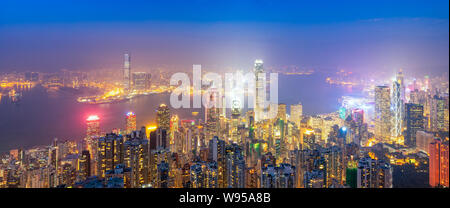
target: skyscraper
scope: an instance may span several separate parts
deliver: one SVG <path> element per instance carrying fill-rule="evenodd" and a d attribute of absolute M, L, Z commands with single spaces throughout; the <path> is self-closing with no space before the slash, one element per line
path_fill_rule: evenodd
<path fill-rule="evenodd" d="M 116 165 L 123 163 L 123 138 L 121 135 L 111 134 L 106 134 L 106 136 L 102 137 L 97 140 L 97 175 L 102 178 L 105 178 L 107 171 L 113 170 Z"/>
<path fill-rule="evenodd" d="M 391 135 L 390 132 L 391 121 L 390 116 L 391 118 L 390 107 L 390 91 L 389 87 L 385 86 L 377 86 L 375 89 L 375 137 L 380 140 L 385 142 L 389 140 Z"/>
<path fill-rule="evenodd" d="M 148 162 L 149 154 L 149 141 L 145 137 L 145 132 L 140 131 L 136 131 L 131 135 L 134 136 L 123 144 L 124 163 L 127 168 L 131 168 L 131 187 L 140 187 L 143 185 L 148 183 L 149 161 Z"/>
<path fill-rule="evenodd" d="M 255 122 L 260 122 L 258 121 L 264 120 L 264 110 L 263 103 L 265 100 L 265 81 L 264 77 L 262 73 L 265 73 L 263 67 L 263 61 L 259 59 L 256 59 L 254 63 L 255 84 L 255 104 L 254 108 L 255 114 Z"/>
<path fill-rule="evenodd" d="M 357 170 L 357 188 L 392 188 L 392 168 L 389 163 L 379 160 L 373 159 L 369 157 L 365 157 L 360 159 Z"/>
<path fill-rule="evenodd" d="M 286 116 L 286 104 L 282 103 L 279 103 L 278 106 L 277 119 L 281 119 L 282 120 L 286 123 L 287 123 Z"/>
<path fill-rule="evenodd" d="M 219 99 L 217 90 L 214 88 L 212 93 L 211 93 L 209 102 L 208 103 L 206 108 L 205 106 L 205 112 L 206 132 L 208 137 L 207 139 L 213 138 L 211 137 L 214 136 L 218 136 L 219 130 L 219 118 L 220 114 L 219 109 Z"/>
<path fill-rule="evenodd" d="M 85 142 L 86 140 L 86 148 L 90 153 L 90 160 L 92 164 L 91 168 L 92 167 L 96 167 L 95 166 L 97 162 L 96 158 L 97 160 L 96 154 L 97 156 L 96 138 L 100 137 L 100 118 L 96 115 L 90 115 L 86 120 L 87 128 L 86 137 Z M 93 168 L 95 172 L 98 169 Z"/>
<path fill-rule="evenodd" d="M 294 122 L 298 128 L 300 127 L 300 123 L 302 118 L 302 104 L 300 103 L 296 104 L 294 104 L 290 106 L 290 120 Z"/>
<path fill-rule="evenodd" d="M 131 86 L 131 77 L 130 60 L 130 55 L 127 53 L 125 53 L 124 56 L 124 60 L 123 77 L 123 85 L 125 90 L 130 90 Z"/>
<path fill-rule="evenodd" d="M 448 130 L 448 126 L 445 126 L 445 107 L 446 103 L 444 99 L 443 98 L 436 95 L 431 99 L 431 110 L 430 115 L 431 119 L 431 130 L 434 131 L 443 131 Z"/>
<path fill-rule="evenodd" d="M 91 174 L 91 167 L 90 154 L 88 150 L 83 150 L 81 156 L 81 157 L 78 162 L 79 162 L 78 170 L 80 178 L 83 180 L 87 179 Z"/>
<path fill-rule="evenodd" d="M 424 153 L 429 153 L 429 146 L 432 141 L 434 141 L 434 134 L 430 132 L 427 132 L 423 130 L 421 130 L 416 132 L 416 149 L 419 151 L 426 152 Z"/>
<path fill-rule="evenodd" d="M 87 128 L 87 132 L 86 134 L 87 138 L 94 138 L 100 136 L 100 118 L 96 115 L 90 115 L 86 120 Z"/>
<path fill-rule="evenodd" d="M 136 130 L 136 115 L 132 112 L 128 112 L 126 116 L 126 134 L 131 134 L 131 132 Z"/>
<path fill-rule="evenodd" d="M 403 100 L 404 103 L 406 100 L 405 96 L 406 96 L 404 78 L 403 70 L 401 68 L 398 73 L 397 71 L 396 80 L 396 82 L 399 83 L 400 87 L 399 86 L 400 90 L 399 90 L 400 92 L 400 99 Z"/>
<path fill-rule="evenodd" d="M 392 115 L 391 117 L 392 121 L 391 132 L 392 139 L 396 139 L 401 136 L 402 132 L 403 122 L 403 105 L 402 92 L 402 88 L 401 81 L 397 80 L 393 82 L 392 94 L 391 97 L 391 111 Z"/>
<path fill-rule="evenodd" d="M 170 117 L 171 119 L 170 111 L 168 106 L 164 104 L 162 104 L 158 107 L 157 112 L 157 126 L 162 129 L 166 130 L 168 132 L 170 129 Z"/>
<path fill-rule="evenodd" d="M 416 147 L 416 132 L 422 130 L 424 130 L 423 106 L 419 104 L 407 103 L 405 106 L 405 112 L 406 130 L 405 141 L 405 145 L 412 147 Z"/>
<path fill-rule="evenodd" d="M 218 186 L 221 188 L 225 188 L 224 184 L 226 179 L 225 176 L 225 172 L 226 168 L 225 163 L 225 142 L 224 140 L 220 140 L 217 136 L 213 137 L 209 142 L 209 161 L 213 161 L 215 162 L 217 166 L 218 182 Z"/>
<path fill-rule="evenodd" d="M 429 182 L 430 186 L 435 187 L 441 186 L 442 187 L 449 187 L 449 141 L 442 142 L 439 138 L 429 144 Z"/>
<path fill-rule="evenodd" d="M 245 184 L 245 163 L 243 155 L 242 147 L 236 144 L 235 144 L 230 145 L 225 147 L 226 170 L 226 187 L 235 188 L 244 188 Z"/>

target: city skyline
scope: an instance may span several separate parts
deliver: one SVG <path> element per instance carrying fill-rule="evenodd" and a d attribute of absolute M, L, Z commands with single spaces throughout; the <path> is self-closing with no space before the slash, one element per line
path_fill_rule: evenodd
<path fill-rule="evenodd" d="M 7 0 L 0 9 L 0 188 L 220 188 L 246 188 L 249 193 L 234 193 L 230 196 L 181 194 L 178 202 L 211 202 L 233 199 L 265 203 L 272 201 L 269 188 L 335 188 L 339 189 L 374 188 L 449 188 L 449 20 L 448 1 L 332 1 L 324 2 L 251 0 L 222 2 L 201 0 L 185 1 L 99 1 L 95 2 L 25 1 L 19 3 Z"/>

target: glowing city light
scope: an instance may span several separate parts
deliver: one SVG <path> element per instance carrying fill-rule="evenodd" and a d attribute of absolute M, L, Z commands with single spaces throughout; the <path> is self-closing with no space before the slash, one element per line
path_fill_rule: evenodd
<path fill-rule="evenodd" d="M 130 111 L 131 112 L 129 112 L 125 115 L 130 116 L 136 115 L 134 113 Z"/>
<path fill-rule="evenodd" d="M 305 133 L 306 135 L 310 135 L 314 133 L 314 130 L 305 130 Z"/>
<path fill-rule="evenodd" d="M 157 126 L 149 126 L 147 129 L 151 131 L 155 130 L 156 128 L 157 130 Z"/>
<path fill-rule="evenodd" d="M 94 121 L 99 120 L 99 117 L 96 115 L 91 115 L 85 120 L 90 121 Z"/>

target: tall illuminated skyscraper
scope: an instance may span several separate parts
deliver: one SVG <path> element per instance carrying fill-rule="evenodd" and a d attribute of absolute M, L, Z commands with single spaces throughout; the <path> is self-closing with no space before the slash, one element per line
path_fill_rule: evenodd
<path fill-rule="evenodd" d="M 224 140 L 220 140 L 217 136 L 213 137 L 209 142 L 209 156 L 208 160 L 210 161 L 214 161 L 217 165 L 218 175 L 218 186 L 221 188 L 225 188 L 224 184 L 226 179 L 225 176 L 225 172 L 226 168 L 225 163 L 225 142 Z"/>
<path fill-rule="evenodd" d="M 391 111 L 392 115 L 391 117 L 392 121 L 391 132 L 392 139 L 397 139 L 402 134 L 403 120 L 403 107 L 402 92 L 402 88 L 401 81 L 397 80 L 393 82 L 393 84 L 391 99 Z"/>
<path fill-rule="evenodd" d="M 434 187 L 441 186 L 449 188 L 449 141 L 442 142 L 439 138 L 429 144 L 429 182 L 430 186 Z"/>
<path fill-rule="evenodd" d="M 390 88 L 386 86 L 377 86 L 375 89 L 375 137 L 380 140 L 383 141 L 389 141 L 391 135 L 390 132 L 391 121 L 390 102 Z"/>
<path fill-rule="evenodd" d="M 131 77 L 130 60 L 130 55 L 127 53 L 125 53 L 124 56 L 124 60 L 123 77 L 123 85 L 125 90 L 130 90 L 131 86 Z"/>
<path fill-rule="evenodd" d="M 286 104 L 282 103 L 279 103 L 278 106 L 277 119 L 281 119 L 282 120 L 286 123 L 287 122 L 286 117 Z"/>
<path fill-rule="evenodd" d="M 396 81 L 399 83 L 400 87 L 400 95 L 401 101 L 402 99 L 405 103 L 406 99 L 405 96 L 406 96 L 404 78 L 403 70 L 401 68 L 397 74 L 396 79 Z"/>
<path fill-rule="evenodd" d="M 254 63 L 255 84 L 255 104 L 254 108 L 255 116 L 255 122 L 258 122 L 265 119 L 263 118 L 264 114 L 264 110 L 263 103 L 265 100 L 265 80 L 263 76 L 261 76 L 263 72 L 264 73 L 265 73 L 263 67 L 263 61 L 259 59 L 256 59 Z"/>
<path fill-rule="evenodd" d="M 170 121 L 171 117 L 169 108 L 167 105 L 163 104 L 162 104 L 158 107 L 157 114 L 157 127 L 165 130 L 168 132 L 170 129 Z"/>
<path fill-rule="evenodd" d="M 448 126 L 445 125 L 445 110 L 446 102 L 443 97 L 440 97 L 436 95 L 431 99 L 431 109 L 430 116 L 431 130 L 434 131 L 448 131 Z"/>
<path fill-rule="evenodd" d="M 238 139 L 238 132 L 239 118 L 241 114 L 240 101 L 236 99 L 237 100 L 233 100 L 231 111 L 232 116 L 231 121 L 231 140 L 234 142 L 239 142 Z"/>
<path fill-rule="evenodd" d="M 405 145 L 412 147 L 416 147 L 416 135 L 417 131 L 424 130 L 424 127 L 423 106 L 419 104 L 407 103 L 405 106 L 405 114 L 406 130 L 405 141 Z"/>
<path fill-rule="evenodd" d="M 303 104 L 299 103 L 290 106 L 290 120 L 294 122 L 298 128 L 300 127 L 300 123 L 302 118 L 302 105 Z"/>
<path fill-rule="evenodd" d="M 169 141 L 170 149 L 176 152 L 177 148 L 181 146 L 181 138 L 176 136 L 178 135 L 179 137 L 179 119 L 178 115 L 174 115 L 171 117 L 170 124 L 170 129 L 169 133 L 170 137 Z"/>
<path fill-rule="evenodd" d="M 97 175 L 102 178 L 105 178 L 107 171 L 113 170 L 116 165 L 123 163 L 123 137 L 120 135 L 112 134 L 108 134 L 104 137 L 102 137 L 97 140 Z"/>
<path fill-rule="evenodd" d="M 226 171 L 226 187 L 235 188 L 244 188 L 245 184 L 245 163 L 243 154 L 242 147 L 236 144 L 231 144 L 233 145 L 226 146 L 225 149 Z"/>
<path fill-rule="evenodd" d="M 136 131 L 132 134 L 133 136 L 131 139 L 123 143 L 123 160 L 126 167 L 131 168 L 131 179 L 130 183 L 132 187 L 136 188 L 148 183 L 149 177 L 148 178 L 149 168 L 149 141 L 145 137 L 145 131 Z"/>
<path fill-rule="evenodd" d="M 136 115 L 132 112 L 128 112 L 126 116 L 126 134 L 131 134 L 131 132 L 136 130 Z"/>
<path fill-rule="evenodd" d="M 100 135 L 100 118 L 96 115 L 91 115 L 86 119 L 87 129 L 87 135 L 86 133 L 87 138 L 92 138 L 99 137 Z"/>
<path fill-rule="evenodd" d="M 220 112 L 218 107 L 219 107 L 219 96 L 216 88 L 212 88 L 213 91 L 210 96 L 210 99 L 205 110 L 205 117 L 206 127 L 208 139 L 212 138 L 214 136 L 218 136 L 219 130 L 219 120 Z"/>
<path fill-rule="evenodd" d="M 96 138 L 100 137 L 100 118 L 96 115 L 90 115 L 86 120 L 87 129 L 85 141 L 86 143 L 86 148 L 90 153 L 90 162 L 92 163 L 91 167 L 95 167 L 97 162 L 97 159 L 96 154 L 97 156 Z M 92 172 L 96 173 L 97 169 L 93 168 L 95 170 Z"/>

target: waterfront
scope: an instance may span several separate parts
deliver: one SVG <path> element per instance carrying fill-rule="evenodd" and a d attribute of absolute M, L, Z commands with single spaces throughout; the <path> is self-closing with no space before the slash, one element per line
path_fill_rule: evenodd
<path fill-rule="evenodd" d="M 137 126 L 155 124 L 156 108 L 160 103 L 169 103 L 169 94 L 156 94 L 136 97 L 130 100 L 117 103 L 93 105 L 78 103 L 76 99 L 78 95 L 65 91 L 52 91 L 48 92 L 43 88 L 38 86 L 28 91 L 23 92 L 23 97 L 19 104 L 14 104 L 5 95 L 0 101 L 0 152 L 5 152 L 15 148 L 26 148 L 38 145 L 49 145 L 54 138 L 61 140 L 80 140 L 85 134 L 85 120 L 89 114 L 97 114 L 101 119 L 101 128 L 102 132 L 108 132 L 115 128 L 125 128 L 125 114 L 129 111 L 135 112 L 137 116 Z M 279 75 L 279 102 L 289 105 L 301 101 L 306 115 L 335 112 L 339 107 L 338 99 L 344 95 L 358 95 L 361 90 L 342 86 L 325 84 L 326 75 L 317 73 L 312 75 Z M 196 118 L 203 118 L 203 113 L 201 109 L 170 109 L 174 113 L 179 115 L 181 119 L 193 119 L 192 112 L 198 111 Z"/>

